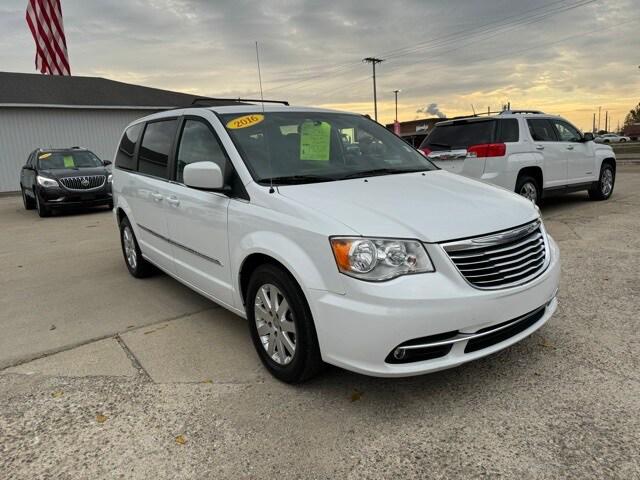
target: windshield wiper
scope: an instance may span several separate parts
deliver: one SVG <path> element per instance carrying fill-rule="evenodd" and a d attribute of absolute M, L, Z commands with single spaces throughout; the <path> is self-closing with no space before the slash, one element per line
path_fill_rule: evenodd
<path fill-rule="evenodd" d="M 268 185 L 270 183 L 285 185 L 292 184 L 296 184 L 311 183 L 332 181 L 336 178 L 316 175 L 292 175 L 290 176 L 284 176 L 268 178 L 261 179 L 259 183 Z"/>
<path fill-rule="evenodd" d="M 428 145 L 436 146 L 446 148 L 451 148 L 451 145 L 442 143 L 432 142 L 428 142 Z"/>
<path fill-rule="evenodd" d="M 375 176 L 391 174 L 413 173 L 423 171 L 432 170 L 429 168 L 401 169 L 393 168 L 379 168 L 377 169 L 354 172 L 344 175 L 339 178 L 340 180 L 358 178 L 370 176 Z"/>

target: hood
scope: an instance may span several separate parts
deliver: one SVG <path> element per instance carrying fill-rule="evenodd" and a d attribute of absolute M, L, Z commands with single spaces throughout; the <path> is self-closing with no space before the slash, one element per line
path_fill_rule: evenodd
<path fill-rule="evenodd" d="M 50 177 L 55 179 L 69 177 L 81 176 L 104 175 L 108 175 L 109 173 L 105 167 L 97 167 L 93 168 L 65 169 L 39 170 L 39 174 Z"/>
<path fill-rule="evenodd" d="M 340 181 L 278 187 L 279 193 L 299 203 L 331 217 L 365 236 L 414 238 L 427 242 L 437 242 L 481 235 L 518 226 L 538 218 L 538 211 L 531 202 L 507 190 L 441 170 L 427 172 L 379 176 Z M 331 235 L 340 235 L 346 232 L 332 232 Z"/>

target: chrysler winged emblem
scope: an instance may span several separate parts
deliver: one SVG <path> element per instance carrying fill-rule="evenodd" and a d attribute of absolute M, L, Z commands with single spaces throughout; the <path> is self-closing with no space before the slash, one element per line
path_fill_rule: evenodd
<path fill-rule="evenodd" d="M 90 185 L 89 179 L 86 177 L 82 177 L 81 182 L 80 182 L 82 186 L 86 188 L 87 187 Z"/>

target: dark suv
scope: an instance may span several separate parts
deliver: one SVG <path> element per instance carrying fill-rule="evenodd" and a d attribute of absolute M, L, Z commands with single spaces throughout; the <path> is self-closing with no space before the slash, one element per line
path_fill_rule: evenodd
<path fill-rule="evenodd" d="M 100 160 L 93 152 L 83 148 L 74 147 L 67 149 L 38 149 L 32 152 L 21 171 L 20 184 L 25 209 L 30 210 L 36 208 L 41 217 L 49 216 L 53 207 L 106 205 L 112 210 L 113 202 L 111 183 L 112 176 L 107 167 L 112 162 Z"/>

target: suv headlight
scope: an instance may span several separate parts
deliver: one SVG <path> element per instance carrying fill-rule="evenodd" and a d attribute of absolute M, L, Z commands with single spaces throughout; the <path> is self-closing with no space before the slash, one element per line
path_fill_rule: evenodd
<path fill-rule="evenodd" d="M 113 175 L 112 174 L 108 174 L 107 179 L 107 183 L 112 183 L 113 177 Z"/>
<path fill-rule="evenodd" d="M 408 274 L 431 272 L 436 271 L 424 247 L 421 242 L 414 240 L 354 237 L 332 237 L 330 240 L 335 259 L 340 272 L 359 279 L 371 281 L 384 281 Z"/>
<path fill-rule="evenodd" d="M 54 179 L 38 175 L 36 178 L 39 185 L 46 188 L 53 187 L 57 187 L 59 186 L 58 182 Z"/>

